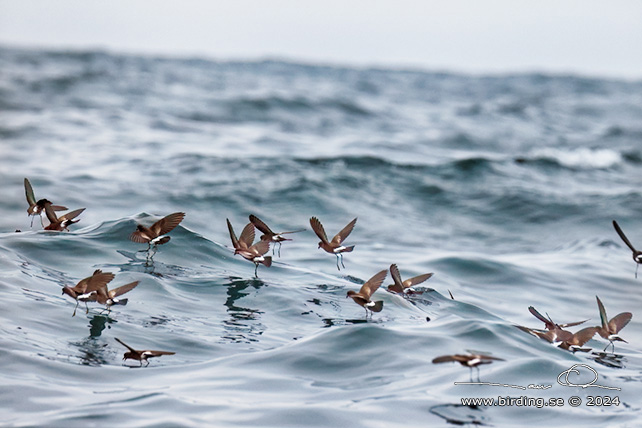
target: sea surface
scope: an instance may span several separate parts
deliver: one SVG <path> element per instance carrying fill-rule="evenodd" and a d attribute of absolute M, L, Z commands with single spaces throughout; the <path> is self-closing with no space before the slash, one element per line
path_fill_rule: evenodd
<path fill-rule="evenodd" d="M 237 62 L 124 55 L 99 51 L 76 52 L 0 48 L 0 426 L 78 427 L 103 426 L 153 427 L 349 427 L 500 426 L 635 427 L 642 421 L 642 276 L 611 223 L 617 220 L 634 245 L 642 246 L 642 81 L 545 74 L 472 75 L 418 70 L 357 68 L 276 61 Z M 599 335 L 587 343 L 588 352 L 566 352 L 515 327 L 544 328 L 528 311 L 530 305 L 560 323 L 589 320 L 571 331 L 601 323 L 595 296 L 601 299 L 610 318 L 621 312 L 634 313 L 613 352 Z M 307 230 L 289 236 L 270 268 L 258 267 L 234 254 L 226 225 L 227 217 L 239 235 L 252 213 L 276 231 Z M 416 289 L 425 293 L 404 297 L 386 291 L 390 275 L 372 299 L 384 301 L 384 311 L 370 315 L 345 295 L 395 262 L 404 279 L 432 271 L 435 275 Z M 102 312 L 99 304 L 79 305 L 60 292 L 98 269 L 116 274 L 110 288 L 140 280 L 126 304 Z M 28 176 L 36 195 L 71 209 L 86 208 L 69 232 L 44 232 L 38 216 L 30 227 L 23 181 Z M 176 210 L 187 216 L 151 258 L 128 238 L 138 223 L 148 225 Z M 344 257 L 345 269 L 338 270 L 336 257 L 321 250 L 308 219 L 318 217 L 331 237 L 355 217 L 359 219 L 345 243 L 356 247 Z M 473 371 L 456 363 L 432 364 L 435 356 L 483 352 L 502 359 Z M 176 354 L 150 359 L 148 366 L 122 359 L 125 348 L 115 341 L 116 336 L 137 349 L 173 350 Z M 507 396 L 546 400 L 546 405 L 463 405 L 462 398 Z M 557 376 L 578 364 L 566 382 Z"/>

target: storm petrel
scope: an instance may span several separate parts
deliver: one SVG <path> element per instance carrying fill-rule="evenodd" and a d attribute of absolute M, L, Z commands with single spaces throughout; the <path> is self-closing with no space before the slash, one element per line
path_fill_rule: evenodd
<path fill-rule="evenodd" d="M 59 217 L 56 216 L 53 206 L 49 201 L 44 203 L 45 207 L 45 212 L 50 224 L 43 229 L 53 231 L 68 231 L 68 227 L 72 224 L 76 223 L 80 220 L 72 220 L 76 217 L 83 212 L 85 208 L 78 209 L 67 213 Z"/>
<path fill-rule="evenodd" d="M 394 284 L 388 285 L 387 289 L 391 292 L 404 294 L 421 294 L 410 287 L 421 283 L 427 280 L 433 276 L 433 273 L 424 274 L 402 281 L 398 268 L 396 264 L 392 264 L 390 267 L 390 271 Z"/>
<path fill-rule="evenodd" d="M 341 243 L 346 239 L 353 229 L 355 224 L 356 224 L 357 218 L 354 219 L 329 241 L 328 240 L 326 233 L 321 223 L 317 217 L 311 217 L 310 222 L 311 226 L 315 233 L 319 237 L 320 241 L 317 248 L 321 248 L 327 252 L 336 255 L 337 259 L 337 267 L 340 271 L 339 262 L 341 260 L 341 265 L 345 268 L 343 261 L 343 253 L 353 251 L 354 245 L 350 246 L 345 246 Z"/>
<path fill-rule="evenodd" d="M 366 310 L 366 317 L 368 314 L 368 310 L 372 312 L 380 312 L 383 307 L 383 301 L 371 301 L 371 297 L 376 290 L 380 287 L 387 275 L 387 270 L 382 270 L 376 274 L 363 284 L 359 291 L 349 290 L 346 296 L 351 298 Z"/>
<path fill-rule="evenodd" d="M 306 229 L 301 229 L 293 231 L 280 232 L 276 233 L 271 230 L 263 221 L 254 215 L 250 215 L 249 218 L 250 222 L 260 231 L 264 234 L 259 238 L 264 241 L 268 241 L 269 243 L 278 244 L 279 246 L 278 254 L 280 258 L 280 252 L 281 246 L 283 241 L 287 241 L 292 240 L 284 237 L 281 235 L 296 233 L 304 231 Z M 274 246 L 272 251 L 274 256 Z"/>
<path fill-rule="evenodd" d="M 101 288 L 106 286 L 115 276 L 113 273 L 103 272 L 98 268 L 90 277 L 85 278 L 78 282 L 76 286 L 72 287 L 63 287 L 62 294 L 66 294 L 75 299 L 77 303 L 74 309 L 72 316 L 75 316 L 78 305 L 80 301 L 85 302 L 86 308 L 86 313 L 88 313 L 87 301 L 94 301 L 95 299 L 92 293 Z"/>
<path fill-rule="evenodd" d="M 505 361 L 500 358 L 488 355 L 473 353 L 467 354 L 469 355 L 464 354 L 446 355 L 437 357 L 432 360 L 432 363 L 457 362 L 466 367 L 470 367 L 470 375 L 472 380 L 472 372 L 473 368 L 477 368 L 478 378 L 479 381 L 479 366 L 483 364 L 489 364 L 495 361 Z"/>
<path fill-rule="evenodd" d="M 122 340 L 115 338 L 119 343 L 129 349 L 129 352 L 126 352 L 123 357 L 123 361 L 130 359 L 139 360 L 141 367 L 144 360 L 149 366 L 148 358 L 159 357 L 163 355 L 174 355 L 175 352 L 166 351 L 148 350 L 137 350 L 126 344 Z"/>
<path fill-rule="evenodd" d="M 600 299 L 596 296 L 598 306 L 600 314 L 601 326 L 596 327 L 598 334 L 603 338 L 608 340 L 609 342 L 604 349 L 605 352 L 610 344 L 613 348 L 613 352 L 615 352 L 614 341 L 621 341 L 627 343 L 627 341 L 621 338 L 618 334 L 630 321 L 632 317 L 632 313 L 628 312 L 624 312 L 617 315 L 610 320 L 609 321 L 604 307 Z"/>
<path fill-rule="evenodd" d="M 28 215 L 32 217 L 31 222 L 31 228 L 33 225 L 33 217 L 39 216 L 41 221 L 41 225 L 44 227 L 42 220 L 42 213 L 45 209 L 45 203 L 52 203 L 46 199 L 36 200 L 33 189 L 28 179 L 24 177 L 24 183 L 26 198 L 29 205 L 27 209 Z M 55 211 L 63 211 L 69 209 L 63 206 L 57 205 L 52 205 L 52 209 Z"/>
<path fill-rule="evenodd" d="M 181 212 L 177 212 L 168 215 L 154 223 L 151 227 L 148 228 L 138 223 L 136 230 L 130 236 L 130 240 L 137 243 L 148 243 L 147 252 L 153 247 L 167 243 L 170 239 L 170 237 L 165 235 L 178 226 L 185 217 L 185 213 Z"/>
<path fill-rule="evenodd" d="M 231 240 L 235 250 L 234 255 L 239 254 L 245 259 L 254 263 L 255 265 L 255 276 L 258 277 L 258 265 L 262 264 L 267 267 L 270 267 L 272 262 L 272 257 L 268 256 L 264 256 L 269 250 L 269 241 L 259 241 L 253 245 L 252 243 L 255 235 L 253 223 L 248 223 L 244 228 L 239 238 L 237 238 L 229 219 L 226 219 Z"/>

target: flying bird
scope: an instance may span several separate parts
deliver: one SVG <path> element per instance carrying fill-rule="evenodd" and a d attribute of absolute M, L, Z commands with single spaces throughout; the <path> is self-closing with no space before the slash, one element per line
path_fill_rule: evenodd
<path fill-rule="evenodd" d="M 387 275 L 387 270 L 382 270 L 376 274 L 366 282 L 362 286 L 358 293 L 353 290 L 349 290 L 346 296 L 351 298 L 366 310 L 366 316 L 368 315 L 368 311 L 375 312 L 380 312 L 383 307 L 383 301 L 371 301 L 371 296 L 381 285 Z"/>
<path fill-rule="evenodd" d="M 119 287 L 109 290 L 106 283 L 92 292 L 89 298 L 105 306 L 109 312 L 112 305 L 126 305 L 129 299 L 125 298 L 119 299 L 116 298 L 130 291 L 138 285 L 140 281 L 135 281 Z"/>
<path fill-rule="evenodd" d="M 263 221 L 254 215 L 250 215 L 249 218 L 250 222 L 260 231 L 264 234 L 259 238 L 264 241 L 268 241 L 269 243 L 278 244 L 279 246 L 278 254 L 280 258 L 280 252 L 281 246 L 283 241 L 290 241 L 293 239 L 286 238 L 281 235 L 296 233 L 304 231 L 306 229 L 301 229 L 293 231 L 280 232 L 276 233 L 271 230 Z M 272 251 L 274 256 L 274 246 Z"/>
<path fill-rule="evenodd" d="M 235 251 L 235 255 L 239 254 L 245 259 L 254 263 L 255 265 L 255 276 L 258 277 L 258 265 L 262 264 L 267 267 L 270 267 L 272 262 L 272 257 L 268 256 L 264 256 L 269 250 L 269 241 L 259 241 L 253 245 L 253 241 L 255 236 L 254 226 L 252 223 L 248 223 L 244 228 L 239 238 L 237 238 L 229 219 L 226 219 L 229 233 Z"/>
<path fill-rule="evenodd" d="M 415 285 L 419 284 L 427 280 L 433 276 L 433 273 L 424 274 L 402 281 L 398 268 L 396 264 L 392 264 L 390 267 L 390 271 L 394 284 L 388 285 L 387 290 L 395 293 L 408 294 L 421 294 L 421 292 L 418 292 L 411 288 Z"/>
<path fill-rule="evenodd" d="M 90 277 L 85 278 L 80 281 L 73 287 L 63 287 L 62 294 L 66 294 L 77 301 L 72 317 L 75 316 L 78 305 L 80 301 L 85 302 L 86 309 L 86 313 L 88 313 L 88 309 L 87 302 L 95 300 L 92 294 L 97 290 L 107 285 L 115 276 L 113 273 L 103 272 L 98 268 Z"/>
<path fill-rule="evenodd" d="M 45 203 L 52 203 L 46 199 L 36 200 L 33 189 L 28 179 L 24 177 L 24 183 L 26 198 L 29 205 L 27 209 L 28 216 L 32 216 L 31 223 L 31 228 L 33 225 L 33 219 L 36 215 L 40 217 L 42 227 L 44 227 L 42 220 L 42 213 L 45 209 Z M 67 207 L 62 206 L 58 205 L 52 205 L 52 209 L 55 211 L 62 211 L 67 210 Z"/>
<path fill-rule="evenodd" d="M 628 312 L 624 312 L 617 315 L 610 320 L 609 321 L 604 307 L 600 299 L 596 296 L 598 306 L 600 314 L 601 326 L 596 327 L 598 334 L 603 338 L 609 341 L 609 342 L 604 349 L 605 352 L 610 344 L 613 348 L 613 352 L 615 352 L 614 341 L 621 341 L 627 343 L 627 341 L 621 338 L 618 334 L 630 321 L 632 318 L 632 313 Z"/>
<path fill-rule="evenodd" d="M 616 231 L 625 244 L 627 245 L 632 252 L 632 258 L 636 263 L 636 267 L 635 276 L 637 279 L 637 274 L 639 265 L 642 264 L 642 252 L 637 250 L 631 243 L 615 220 L 613 220 L 613 225 Z"/>
<path fill-rule="evenodd" d="M 490 364 L 494 361 L 504 361 L 503 359 L 483 354 L 471 353 L 467 355 L 465 354 L 444 355 L 433 359 L 432 363 L 457 362 L 463 366 L 470 368 L 470 375 L 472 380 L 472 372 L 473 368 L 477 368 L 478 378 L 479 381 L 479 366 L 483 364 Z"/>
<path fill-rule="evenodd" d="M 130 240 L 137 243 L 148 243 L 147 252 L 154 246 L 165 244 L 170 240 L 170 237 L 166 235 L 181 223 L 185 216 L 185 213 L 181 212 L 177 212 L 168 215 L 154 223 L 153 225 L 148 228 L 138 223 L 136 230 L 130 235 Z"/>
<path fill-rule="evenodd" d="M 129 349 L 129 352 L 126 352 L 123 357 L 123 361 L 128 359 L 132 359 L 140 361 L 140 365 L 141 367 L 144 360 L 149 366 L 148 358 L 159 357 L 163 355 L 174 355 L 175 352 L 164 351 L 150 350 L 137 350 L 126 344 L 122 340 L 115 338 L 119 343 Z"/>
<path fill-rule="evenodd" d="M 329 241 L 328 240 L 326 233 L 321 223 L 317 217 L 311 217 L 310 222 L 311 226 L 315 233 L 319 237 L 320 241 L 317 248 L 321 248 L 327 252 L 336 255 L 337 259 L 337 267 L 340 271 L 339 262 L 341 260 L 341 265 L 345 268 L 343 261 L 343 253 L 353 251 L 355 245 L 349 246 L 345 246 L 341 243 L 346 239 L 353 229 L 355 224 L 356 224 L 357 218 L 354 219 Z"/>
<path fill-rule="evenodd" d="M 68 227 L 72 224 L 76 223 L 80 220 L 72 220 L 75 218 L 85 210 L 85 208 L 78 209 L 67 213 L 58 218 L 56 215 L 53 206 L 48 200 L 45 204 L 45 212 L 50 224 L 44 228 L 45 230 L 56 231 L 68 231 Z"/>

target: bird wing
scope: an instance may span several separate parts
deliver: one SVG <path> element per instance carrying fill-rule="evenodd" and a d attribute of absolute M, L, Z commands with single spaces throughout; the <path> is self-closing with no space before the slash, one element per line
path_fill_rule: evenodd
<path fill-rule="evenodd" d="M 617 315 L 610 320 L 608 324 L 609 330 L 612 332 L 618 333 L 622 329 L 629 323 L 632 318 L 632 313 L 628 312 L 624 312 Z"/>
<path fill-rule="evenodd" d="M 577 322 L 574 322 L 562 324 L 559 324 L 560 327 L 565 328 L 579 325 L 585 323 L 589 319 Z"/>
<path fill-rule="evenodd" d="M 229 233 L 233 246 L 235 249 L 239 249 L 239 242 L 236 236 L 232 226 L 229 220 L 230 219 L 226 219 L 227 224 Z"/>
<path fill-rule="evenodd" d="M 261 256 L 265 254 L 269 251 L 269 242 L 267 241 L 260 241 L 250 247 L 249 250 L 255 254 Z"/>
<path fill-rule="evenodd" d="M 175 355 L 175 352 L 166 351 L 150 350 L 145 350 L 141 352 L 144 354 L 148 354 L 153 357 L 155 357 L 165 355 Z"/>
<path fill-rule="evenodd" d="M 270 235 L 274 235 L 274 233 L 264 222 L 254 215 L 249 215 L 249 219 L 252 224 L 260 231 L 265 234 Z"/>
<path fill-rule="evenodd" d="M 151 230 L 155 233 L 156 237 L 168 233 L 180 224 L 185 217 L 185 213 L 181 212 L 177 212 L 168 215 L 163 218 L 152 225 Z"/>
<path fill-rule="evenodd" d="M 587 327 L 577 332 L 573 335 L 575 344 L 577 346 L 583 346 L 587 342 L 594 336 L 598 329 L 595 327 Z"/>
<path fill-rule="evenodd" d="M 482 360 L 488 360 L 501 361 L 505 361 L 504 359 L 497 357 L 496 357 L 489 355 L 483 354 L 479 354 L 477 355 L 473 355 L 473 357 L 479 358 Z"/>
<path fill-rule="evenodd" d="M 323 243 L 328 244 L 328 241 L 326 233 L 323 226 L 322 225 L 318 218 L 314 217 L 310 218 L 310 223 L 312 228 L 315 233 Z"/>
<path fill-rule="evenodd" d="M 134 288 L 139 284 L 139 281 L 135 281 L 125 285 L 115 288 L 109 291 L 109 297 L 113 299 L 114 298 L 126 293 L 130 291 Z"/>
<path fill-rule="evenodd" d="M 396 264 L 392 264 L 390 267 L 390 274 L 395 286 L 394 288 L 397 290 L 401 289 L 402 292 L 403 290 L 403 286 L 402 282 L 398 268 Z"/>
<path fill-rule="evenodd" d="M 248 223 L 244 228 L 241 233 L 239 240 L 240 245 L 244 246 L 245 249 L 251 247 L 255 238 L 255 228 L 252 223 Z"/>
<path fill-rule="evenodd" d="M 96 291 L 100 294 L 107 294 L 107 284 L 114 279 L 115 275 L 109 272 L 103 272 L 97 269 L 92 276 L 87 278 L 87 286 L 84 291 L 86 293 Z"/>
<path fill-rule="evenodd" d="M 45 203 L 45 212 L 48 219 L 50 223 L 56 223 L 58 222 L 58 218 L 55 213 L 51 204 L 51 203 L 46 202 L 48 203 Z"/>
<path fill-rule="evenodd" d="M 121 340 L 119 338 L 115 338 L 115 340 L 119 342 L 121 344 L 127 348 L 131 351 L 135 353 L 137 353 L 140 352 L 126 344 Z"/>
<path fill-rule="evenodd" d="M 80 214 L 85 210 L 85 208 L 81 208 L 67 213 L 58 218 L 59 221 L 66 220 L 70 220 L 76 217 Z M 45 205 L 52 210 L 53 210 L 53 206 L 50 204 Z"/>
<path fill-rule="evenodd" d="M 608 329 L 608 320 L 606 312 L 604 307 L 601 301 L 597 295 L 596 298 L 600 314 L 601 323 L 601 327 L 604 329 Z"/>
<path fill-rule="evenodd" d="M 36 204 L 36 200 L 35 198 L 33 189 L 28 179 L 24 177 L 24 183 L 26 198 L 30 206 Z"/>
<path fill-rule="evenodd" d="M 406 288 L 419 284 L 429 279 L 429 278 L 433 276 L 433 273 L 426 273 L 428 274 L 424 274 L 405 280 L 403 283 L 403 287 Z"/>
<path fill-rule="evenodd" d="M 147 243 L 151 240 L 148 237 L 144 236 L 144 235 L 141 231 L 137 230 L 130 234 L 129 239 L 134 242 L 139 243 Z"/>
<path fill-rule="evenodd" d="M 554 323 L 550 320 L 546 318 L 540 313 L 532 306 L 529 306 L 529 312 L 537 318 L 544 323 L 547 329 L 551 329 L 555 327 Z"/>
<path fill-rule="evenodd" d="M 363 284 L 359 292 L 361 294 L 369 299 L 374 292 L 380 287 L 387 275 L 387 270 L 382 270 L 369 279 L 366 283 Z"/>
<path fill-rule="evenodd" d="M 613 225 L 616 231 L 620 237 L 624 242 L 631 250 L 631 251 L 635 252 L 637 251 L 628 239 L 618 224 L 614 219 L 613 221 Z"/>
<path fill-rule="evenodd" d="M 432 363 L 440 363 L 447 362 L 460 361 L 454 357 L 457 357 L 457 355 L 456 355 L 446 355 L 438 357 L 437 357 L 432 360 Z"/>
<path fill-rule="evenodd" d="M 352 231 L 357 220 L 357 218 L 355 218 L 347 225 L 336 235 L 333 238 L 331 242 L 337 244 L 341 244 L 348 236 Z"/>

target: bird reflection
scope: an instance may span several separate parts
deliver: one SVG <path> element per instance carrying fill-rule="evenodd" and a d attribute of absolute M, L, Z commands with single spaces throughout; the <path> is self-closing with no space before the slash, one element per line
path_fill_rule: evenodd
<path fill-rule="evenodd" d="M 108 364 L 111 359 L 108 354 L 107 349 L 107 344 L 97 339 L 96 337 L 90 336 L 79 342 L 70 342 L 70 346 L 73 347 L 78 348 L 79 352 L 80 364 L 90 366 L 99 366 Z"/>
<path fill-rule="evenodd" d="M 250 279 L 251 280 L 230 277 L 227 293 L 227 298 L 225 304 L 229 318 L 224 321 L 225 332 L 222 338 L 236 343 L 241 342 L 254 342 L 258 341 L 258 337 L 265 331 L 265 327 L 262 323 L 258 322 L 263 311 L 255 309 L 237 306 L 237 301 L 242 298 L 250 294 L 250 291 L 244 291 L 250 287 L 257 290 L 266 284 L 258 278 Z"/>

